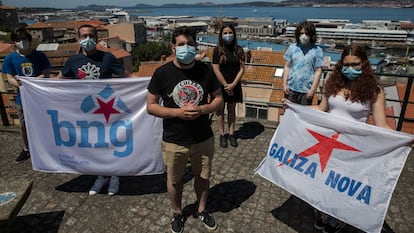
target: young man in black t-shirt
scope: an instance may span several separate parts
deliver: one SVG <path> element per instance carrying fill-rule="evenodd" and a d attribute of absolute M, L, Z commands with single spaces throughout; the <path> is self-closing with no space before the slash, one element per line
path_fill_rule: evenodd
<path fill-rule="evenodd" d="M 155 72 L 148 87 L 147 104 L 148 113 L 163 118 L 163 130 L 162 153 L 167 172 L 167 189 L 173 204 L 174 212 L 171 228 L 172 232 L 183 232 L 185 219 L 182 212 L 181 203 L 183 188 L 183 183 L 182 179 L 188 159 L 190 159 L 194 176 L 194 186 L 197 197 L 196 214 L 209 230 L 215 230 L 217 225 L 214 219 L 206 209 L 212 160 L 214 153 L 214 140 L 209 118 L 209 113 L 213 113 L 223 106 L 223 101 L 219 84 L 211 69 L 204 63 L 194 60 L 196 54 L 195 41 L 195 32 L 189 28 L 182 28 L 174 31 L 172 38 L 173 50 L 176 56 L 174 60 L 158 68 Z M 208 102 L 209 94 L 212 100 Z"/>

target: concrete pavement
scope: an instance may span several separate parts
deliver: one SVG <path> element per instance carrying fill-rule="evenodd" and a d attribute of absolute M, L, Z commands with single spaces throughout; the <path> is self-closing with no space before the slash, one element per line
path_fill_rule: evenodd
<path fill-rule="evenodd" d="M 95 177 L 70 174 L 43 173 L 32 170 L 30 160 L 16 165 L 15 158 L 21 150 L 19 132 L 2 127 L 0 131 L 0 160 L 2 180 L 15 181 L 34 180 L 32 192 L 19 214 L 12 227 L 12 233 L 42 233 L 47 232 L 70 233 L 123 232 L 127 233 L 170 232 L 171 208 L 165 184 L 165 175 L 134 177 L 121 177 L 120 193 L 114 196 L 109 196 L 103 193 L 92 196 L 88 196 L 88 191 Z M 246 232 L 268 233 L 272 232 L 281 233 L 296 232 L 305 233 L 320 232 L 313 229 L 313 210 L 307 204 L 255 174 L 254 170 L 266 154 L 268 145 L 277 124 L 265 122 L 252 122 L 245 119 L 238 119 L 239 148 L 220 148 L 216 136 L 216 153 L 214 161 L 210 189 L 209 208 L 219 225 L 217 232 L 242 233 Z M 386 232 L 405 233 L 414 232 L 414 159 L 410 154 L 395 190 L 385 221 Z M 192 185 L 193 181 L 190 171 L 185 178 L 187 182 L 184 187 L 183 202 L 184 211 L 189 215 L 184 232 L 196 233 L 201 232 L 208 232 L 199 220 L 192 217 L 190 213 L 196 200 Z M 352 227 L 348 226 L 341 232 L 361 232 Z"/>

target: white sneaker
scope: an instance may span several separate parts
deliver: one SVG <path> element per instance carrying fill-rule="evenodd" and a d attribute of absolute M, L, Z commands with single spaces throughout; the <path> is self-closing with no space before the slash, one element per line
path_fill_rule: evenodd
<path fill-rule="evenodd" d="M 104 186 L 108 183 L 109 179 L 108 177 L 100 176 L 98 176 L 98 177 L 95 181 L 94 185 L 91 188 L 89 192 L 89 195 L 94 195 L 100 192 L 103 186 Z"/>
<path fill-rule="evenodd" d="M 111 196 L 116 194 L 119 190 L 119 177 L 117 176 L 111 176 L 109 183 L 108 191 L 108 195 L 110 195 Z"/>

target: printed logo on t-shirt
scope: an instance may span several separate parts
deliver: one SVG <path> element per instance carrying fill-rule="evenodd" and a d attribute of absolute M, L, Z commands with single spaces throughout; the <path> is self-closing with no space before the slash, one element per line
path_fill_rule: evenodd
<path fill-rule="evenodd" d="M 172 97 L 176 105 L 180 107 L 190 104 L 197 106 L 203 98 L 204 92 L 201 85 L 198 83 L 192 80 L 184 80 L 180 82 L 174 87 L 172 93 L 168 96 Z"/>
<path fill-rule="evenodd" d="M 99 79 L 100 75 L 100 67 L 97 66 L 88 62 L 86 65 L 82 65 L 79 69 L 78 67 L 78 78 L 81 79 L 90 80 Z"/>
<path fill-rule="evenodd" d="M 23 76 L 27 76 L 28 77 L 33 76 L 33 64 L 29 62 L 25 63 L 22 63 L 21 65 L 21 69 Z"/>

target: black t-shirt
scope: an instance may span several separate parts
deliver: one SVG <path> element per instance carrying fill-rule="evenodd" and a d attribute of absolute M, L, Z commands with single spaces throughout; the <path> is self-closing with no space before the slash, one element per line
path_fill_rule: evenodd
<path fill-rule="evenodd" d="M 190 103 L 197 105 L 203 105 L 208 103 L 208 94 L 220 89 L 220 85 L 212 71 L 206 64 L 196 61 L 195 65 L 189 69 L 181 69 L 175 66 L 172 61 L 158 68 L 155 72 L 148 86 L 148 91 L 153 94 L 161 96 L 164 106 L 172 108 L 178 108 Z M 180 145 L 190 145 L 195 143 L 199 143 L 209 138 L 213 135 L 208 114 L 204 114 L 193 120 L 185 120 L 178 118 L 165 118 L 163 121 L 163 140 Z"/>
<path fill-rule="evenodd" d="M 62 70 L 62 75 L 74 79 L 97 79 L 112 78 L 112 74 L 121 75 L 124 73 L 124 67 L 111 53 L 98 50 L 93 55 L 85 56 L 81 51 L 79 54 L 69 57 Z"/>

